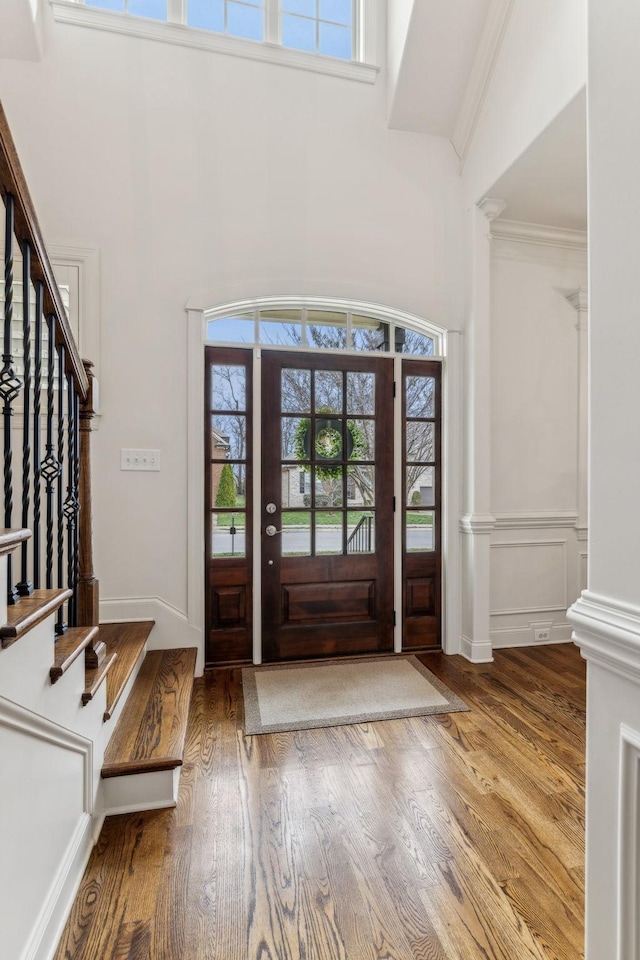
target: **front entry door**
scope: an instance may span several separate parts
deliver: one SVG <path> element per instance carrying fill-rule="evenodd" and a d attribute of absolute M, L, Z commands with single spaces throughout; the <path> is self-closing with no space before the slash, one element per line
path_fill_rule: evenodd
<path fill-rule="evenodd" d="M 393 651 L 393 364 L 390 358 L 347 357 L 262 351 L 262 514 L 261 519 L 263 660 L 270 661 Z"/>

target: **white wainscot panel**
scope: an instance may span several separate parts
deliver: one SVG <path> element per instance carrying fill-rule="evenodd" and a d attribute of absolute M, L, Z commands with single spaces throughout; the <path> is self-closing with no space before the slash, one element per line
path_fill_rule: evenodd
<path fill-rule="evenodd" d="M 619 906 L 620 958 L 637 958 L 640 954 L 640 933 L 637 915 L 638 891 L 638 870 L 640 866 L 640 833 L 638 829 L 638 823 L 640 815 L 640 733 L 621 723 L 620 802 L 619 813 L 620 819 L 618 831 L 619 882 L 620 899 Z"/>
<path fill-rule="evenodd" d="M 507 542 L 492 542 L 491 547 L 491 616 L 538 613 L 563 610 L 568 607 L 567 572 L 567 539 L 549 540 L 522 540 Z"/>
<path fill-rule="evenodd" d="M 92 748 L 91 742 L 0 697 L 0 756 L 2 760 L 2 789 L 0 793 L 0 886 L 11 894 L 0 898 L 1 955 L 9 960 L 30 960 L 50 954 L 86 860 L 91 843 L 91 792 Z"/>

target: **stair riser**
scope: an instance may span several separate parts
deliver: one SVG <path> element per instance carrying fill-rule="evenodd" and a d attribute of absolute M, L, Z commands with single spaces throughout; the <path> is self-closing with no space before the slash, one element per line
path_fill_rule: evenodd
<path fill-rule="evenodd" d="M 53 686 L 50 681 L 49 671 L 54 659 L 54 632 L 55 616 L 51 615 L 33 628 L 16 643 L 0 652 L 0 695 L 66 728 L 93 740 L 98 737 L 106 704 L 106 689 L 101 689 L 88 707 L 82 708 L 81 697 L 85 684 L 84 657 L 79 657 Z"/>
<path fill-rule="evenodd" d="M 101 783 L 101 793 L 102 811 L 105 816 L 175 806 L 177 802 L 181 767 L 180 766 L 171 770 L 146 773 L 103 779 Z"/>

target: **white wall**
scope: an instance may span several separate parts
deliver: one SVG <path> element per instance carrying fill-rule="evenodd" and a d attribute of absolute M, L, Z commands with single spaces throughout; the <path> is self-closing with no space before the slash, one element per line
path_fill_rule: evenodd
<path fill-rule="evenodd" d="M 588 103 L 591 371 L 590 390 L 590 552 L 589 585 L 572 612 L 576 638 L 588 662 L 587 769 L 587 960 L 635 960 L 640 954 L 638 915 L 638 883 L 640 851 L 638 840 L 640 729 L 640 586 L 638 575 L 640 528 L 637 520 L 638 500 L 640 379 L 638 375 L 640 327 L 637 322 L 640 190 L 636 163 L 640 148 L 640 88 L 637 82 L 637 52 L 640 41 L 640 7 L 632 0 L 621 0 L 612 18 L 608 0 L 589 0 L 589 58 Z"/>
<path fill-rule="evenodd" d="M 496 520 L 491 539 L 491 647 L 533 644 L 536 628 L 548 629 L 550 641 L 567 641 L 571 635 L 565 612 L 585 584 L 581 583 L 583 542 L 577 538 L 579 473 L 587 468 L 578 459 L 579 413 L 579 313 L 566 296 L 587 286 L 587 250 L 527 241 L 526 225 L 519 240 L 493 239 L 491 289 L 491 512 Z M 494 230 L 500 232 L 500 221 L 495 221 Z M 552 240 L 552 230 L 544 234 Z"/>
<path fill-rule="evenodd" d="M 40 64 L 0 62 L 0 91 L 48 242 L 101 250 L 102 292 L 101 426 L 94 439 L 94 491 L 96 564 L 103 599 L 160 597 L 171 610 L 186 610 L 186 302 L 191 296 L 216 303 L 259 294 L 313 294 L 345 296 L 389 304 L 455 327 L 461 322 L 464 282 L 460 251 L 462 204 L 456 157 L 447 141 L 386 130 L 384 82 L 375 86 L 52 22 L 49 17 L 46 58 Z M 161 448 L 161 473 L 120 473 L 120 447 Z"/>
<path fill-rule="evenodd" d="M 464 163 L 464 175 L 470 200 L 477 202 L 584 86 L 586 79 L 586 0 L 514 0 L 508 25 L 476 123 L 473 139 Z"/>

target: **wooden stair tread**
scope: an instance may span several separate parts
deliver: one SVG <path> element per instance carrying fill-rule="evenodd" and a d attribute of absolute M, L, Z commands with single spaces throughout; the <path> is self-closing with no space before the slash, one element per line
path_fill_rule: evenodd
<path fill-rule="evenodd" d="M 55 641 L 55 657 L 54 664 L 50 670 L 51 683 L 55 683 L 66 671 L 77 658 L 94 639 L 98 632 L 98 626 L 91 627 L 80 627 L 70 628 Z"/>
<path fill-rule="evenodd" d="M 9 606 L 7 610 L 7 621 L 0 629 L 0 641 L 3 648 L 9 646 L 44 619 L 57 611 L 64 601 L 72 595 L 72 590 L 66 589 L 36 590 L 29 596 L 22 597 L 18 603 Z"/>
<path fill-rule="evenodd" d="M 6 555 L 14 550 L 24 541 L 31 537 L 31 530 L 24 528 L 4 528 L 0 530 L 0 556 Z"/>
<path fill-rule="evenodd" d="M 146 643 L 155 622 L 154 620 L 140 622 L 101 624 L 100 629 L 100 637 L 106 644 L 108 651 L 117 653 L 118 657 L 113 669 L 109 671 L 107 679 L 107 706 L 104 716 L 105 722 L 112 716 L 134 668 Z"/>
<path fill-rule="evenodd" d="M 176 768 L 182 764 L 183 753 L 197 651 L 194 647 L 178 649 L 149 651 L 146 656 L 105 754 L 102 778 Z"/>
<path fill-rule="evenodd" d="M 85 669 L 85 689 L 82 695 L 82 699 L 83 705 L 86 705 L 92 700 L 100 686 L 105 680 L 109 671 L 117 659 L 117 653 L 114 652 L 107 655 L 104 660 L 98 667 Z"/>

